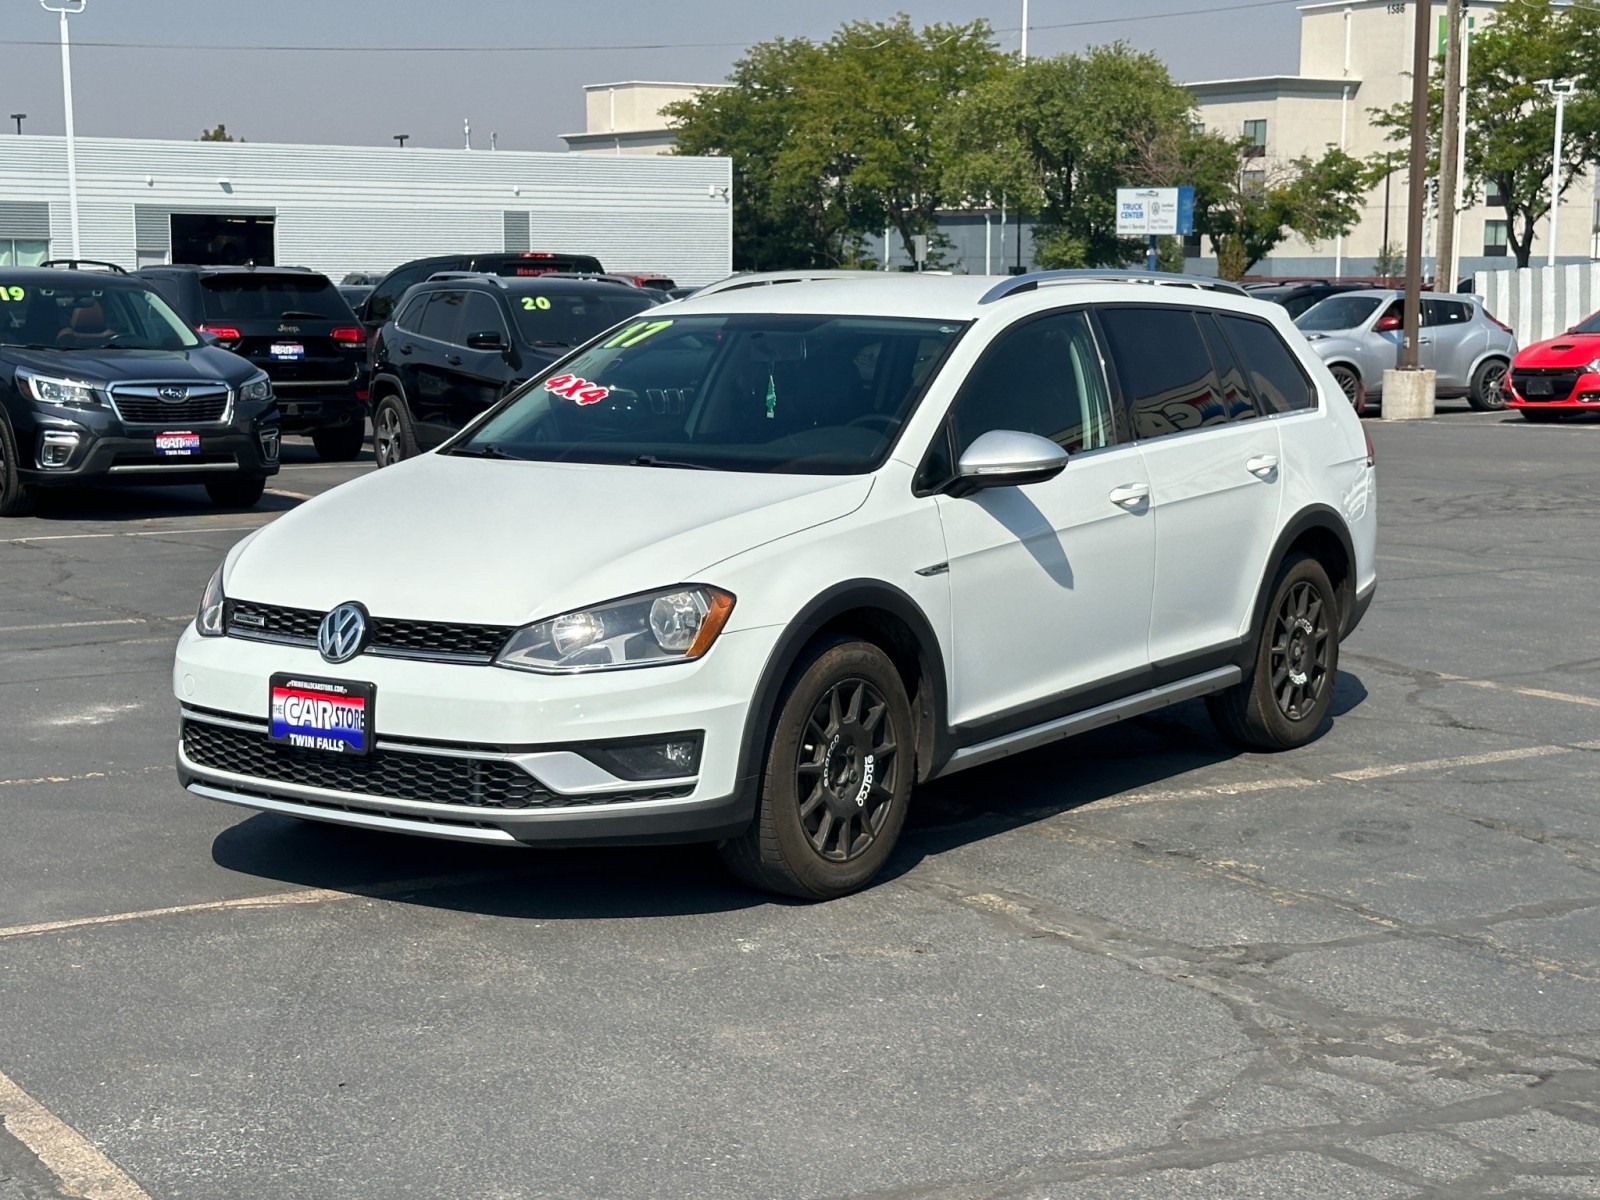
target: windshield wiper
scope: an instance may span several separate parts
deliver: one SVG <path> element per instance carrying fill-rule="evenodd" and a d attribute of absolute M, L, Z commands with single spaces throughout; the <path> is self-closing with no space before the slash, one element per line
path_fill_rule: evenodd
<path fill-rule="evenodd" d="M 280 315 L 280 319 L 331 319 L 326 314 L 307 310 L 285 310 Z"/>
<path fill-rule="evenodd" d="M 661 458 L 651 454 L 641 454 L 626 464 L 632 466 L 640 466 L 697 470 L 712 470 L 716 468 L 701 464 Z"/>
<path fill-rule="evenodd" d="M 456 456 L 491 459 L 524 461 L 518 456 L 508 454 L 492 444 L 487 444 L 480 447 L 462 447 L 453 449 L 448 452 L 451 456 Z"/>

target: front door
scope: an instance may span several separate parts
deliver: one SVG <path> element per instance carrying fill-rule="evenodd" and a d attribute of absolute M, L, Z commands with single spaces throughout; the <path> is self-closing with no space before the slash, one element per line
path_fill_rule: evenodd
<path fill-rule="evenodd" d="M 1149 482 L 1139 450 L 1120 435 L 1095 336 L 1082 310 L 1049 313 L 1025 320 L 1000 335 L 973 371 L 951 411 L 949 459 L 952 463 L 980 434 L 999 429 L 1034 433 L 1062 444 L 1071 457 L 1065 469 L 1049 482 L 985 490 L 965 497 L 937 497 L 947 548 L 952 608 L 950 720 L 967 741 L 978 741 L 1102 702 L 1123 690 L 1137 690 L 1144 671 L 1153 573 L 1153 528 L 1149 508 Z"/>

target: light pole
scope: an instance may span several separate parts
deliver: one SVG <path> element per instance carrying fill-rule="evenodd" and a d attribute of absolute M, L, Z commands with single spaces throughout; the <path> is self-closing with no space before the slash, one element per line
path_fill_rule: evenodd
<path fill-rule="evenodd" d="M 65 137 L 73 259 L 81 258 L 81 253 L 75 151 L 75 140 L 68 21 L 69 14 L 78 14 L 84 11 L 88 0 L 62 0 L 54 6 L 46 0 L 39 0 L 43 9 L 59 14 L 65 121 Z"/>
<path fill-rule="evenodd" d="M 8 116 L 16 123 L 16 132 L 19 136 L 22 132 L 22 121 L 25 120 L 28 114 L 24 113 L 13 113 Z"/>
<path fill-rule="evenodd" d="M 1028 40 L 1029 6 L 1028 0 L 1022 0 L 1022 19 L 1020 49 L 1020 61 L 1025 64 L 1028 57 Z"/>
<path fill-rule="evenodd" d="M 1553 268 L 1556 264 L 1556 242 L 1562 159 L 1562 147 L 1565 99 L 1575 93 L 1579 77 L 1538 80 L 1538 85 L 1544 87 L 1556 100 L 1556 115 L 1550 190 L 1550 226 L 1546 265 Z"/>
<path fill-rule="evenodd" d="M 392 139 L 398 142 L 399 148 L 404 148 L 406 141 L 412 136 L 408 134 L 398 134 L 392 135 Z"/>

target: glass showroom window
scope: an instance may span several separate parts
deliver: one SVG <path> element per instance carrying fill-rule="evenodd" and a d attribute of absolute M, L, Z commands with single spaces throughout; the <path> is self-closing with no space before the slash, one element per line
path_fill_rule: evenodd
<path fill-rule="evenodd" d="M 1485 224 L 1483 255 L 1493 257 L 1506 256 L 1508 245 L 1508 222 L 1501 220 L 1487 220 Z"/>
<path fill-rule="evenodd" d="M 38 266 L 49 258 L 49 243 L 47 239 L 7 238 L 0 237 L 0 266 Z"/>

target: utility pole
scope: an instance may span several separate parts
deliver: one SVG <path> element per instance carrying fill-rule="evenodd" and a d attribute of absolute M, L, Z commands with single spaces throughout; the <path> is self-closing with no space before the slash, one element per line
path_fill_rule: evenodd
<path fill-rule="evenodd" d="M 16 134 L 21 136 L 22 130 L 22 122 L 26 119 L 28 114 L 24 113 L 13 113 L 8 116 L 16 123 Z"/>
<path fill-rule="evenodd" d="M 1404 315 L 1404 339 L 1400 368 L 1406 371 L 1416 371 L 1419 366 L 1419 341 L 1427 152 L 1427 111 L 1429 86 L 1429 28 L 1432 12 L 1432 4 L 1417 2 L 1415 8 L 1409 160 Z"/>
<path fill-rule="evenodd" d="M 1444 64 L 1440 164 L 1438 187 L 1439 219 L 1434 288 L 1435 292 L 1454 292 L 1457 280 L 1457 174 L 1460 127 L 1459 115 L 1462 101 L 1461 46 L 1463 19 L 1463 0 L 1447 0 L 1446 43 Z"/>
<path fill-rule="evenodd" d="M 399 148 L 404 148 L 406 142 L 412 136 L 408 134 L 394 134 L 391 139 L 397 141 Z"/>

